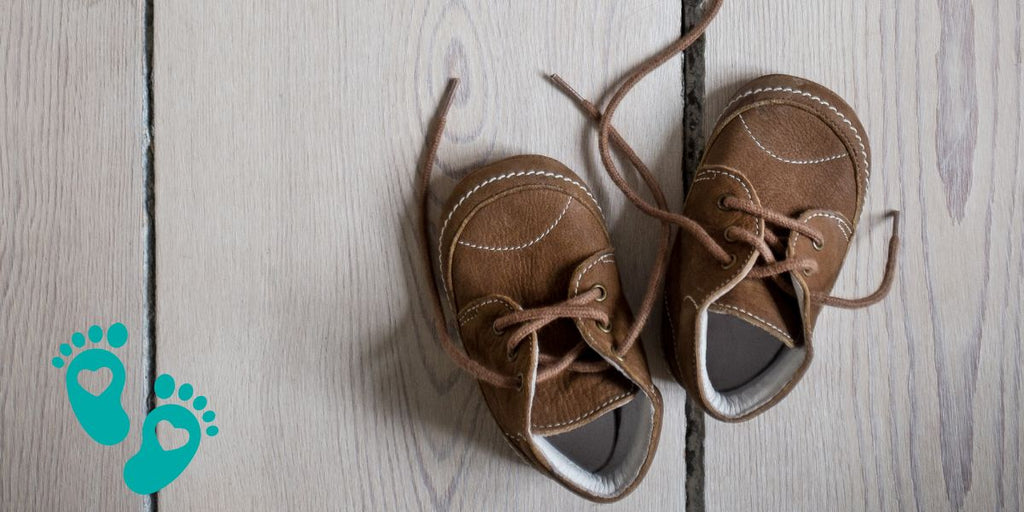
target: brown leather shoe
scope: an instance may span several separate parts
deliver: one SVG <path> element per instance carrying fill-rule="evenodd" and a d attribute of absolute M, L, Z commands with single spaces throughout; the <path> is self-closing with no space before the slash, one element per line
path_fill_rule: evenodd
<path fill-rule="evenodd" d="M 710 415 L 722 420 L 738 421 L 750 418 L 780 401 L 801 378 L 813 357 L 812 333 L 822 306 L 861 307 L 882 299 L 892 282 L 892 264 L 888 265 L 882 286 L 871 296 L 853 301 L 828 296 L 836 280 L 859 221 L 870 174 L 870 151 L 865 131 L 849 105 L 831 91 L 816 83 L 789 76 L 764 76 L 743 86 L 730 102 L 711 135 L 682 212 L 705 230 L 696 236 L 685 230 L 676 242 L 667 280 L 669 331 L 663 340 L 672 371 Z M 893 262 L 897 244 L 895 225 L 889 260 Z"/>
<path fill-rule="evenodd" d="M 893 231 L 883 282 L 873 294 L 860 299 L 843 299 L 828 295 L 835 282 L 859 220 L 870 173 L 870 152 L 864 130 L 849 106 L 827 88 L 799 78 L 777 75 L 762 77 L 748 84 L 734 97 L 712 135 L 681 215 L 667 210 L 662 200 L 654 206 L 641 197 L 621 175 L 610 151 L 614 144 L 627 155 L 658 198 L 660 190 L 610 124 L 621 101 L 644 77 L 693 43 L 721 8 L 722 0 L 711 0 L 701 21 L 687 34 L 638 66 L 611 96 L 603 116 L 562 81 L 554 83 L 600 121 L 598 141 L 602 162 L 616 186 L 643 212 L 679 229 L 666 282 L 668 332 L 662 339 L 672 372 L 711 416 L 728 421 L 746 420 L 780 401 L 801 378 L 812 358 L 812 330 L 823 305 L 857 309 L 877 302 L 886 296 L 893 280 L 898 244 L 898 213 L 893 211 Z"/>
<path fill-rule="evenodd" d="M 823 305 L 858 309 L 883 299 L 892 284 L 898 247 L 898 212 L 894 212 L 888 259 L 881 285 L 872 295 L 859 299 L 844 299 L 830 296 L 860 217 L 869 178 L 870 152 L 865 132 L 850 107 L 831 91 L 809 81 L 782 75 L 765 76 L 746 85 L 731 101 L 709 141 L 681 215 L 644 201 L 621 176 L 608 147 L 619 138 L 610 125 L 615 110 L 632 86 L 691 42 L 685 37 L 639 66 L 612 96 L 600 126 L 599 146 L 604 167 L 625 196 L 645 213 L 680 228 L 670 261 L 666 285 L 667 331 L 662 338 L 670 368 L 691 395 L 709 414 L 724 421 L 739 421 L 753 417 L 781 400 L 801 378 L 812 358 L 812 331 Z M 569 87 L 556 82 L 565 92 L 592 111 Z M 720 0 L 711 5 L 703 27 L 721 5 Z"/>
<path fill-rule="evenodd" d="M 442 211 L 435 268 L 430 254 L 424 254 L 425 263 L 440 280 L 444 299 L 433 293 L 439 337 L 453 359 L 478 379 L 485 402 L 509 444 L 531 465 L 585 498 L 598 502 L 618 500 L 634 489 L 646 473 L 658 444 L 663 409 L 660 394 L 653 384 L 642 345 L 634 342 L 637 327 L 622 291 L 613 250 L 600 207 L 580 178 L 559 162 L 543 156 L 518 156 L 490 164 L 469 174 L 457 186 Z M 437 142 L 454 85 L 447 92 L 419 182 L 424 205 L 424 238 L 427 232 L 425 193 Z M 452 309 L 465 353 L 458 349 L 448 337 L 440 301 Z"/>

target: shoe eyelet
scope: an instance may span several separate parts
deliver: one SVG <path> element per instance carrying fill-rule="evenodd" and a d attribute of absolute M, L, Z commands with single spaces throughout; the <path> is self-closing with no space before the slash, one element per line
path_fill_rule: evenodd
<path fill-rule="evenodd" d="M 492 334 L 496 336 L 501 336 L 505 334 L 505 330 L 500 330 L 496 327 L 494 323 L 492 323 L 491 328 Z"/>
<path fill-rule="evenodd" d="M 603 285 L 599 284 L 595 284 L 593 288 L 598 289 L 601 293 L 599 297 L 595 299 L 597 303 L 598 302 L 602 302 L 606 300 L 607 296 L 607 291 L 606 289 Z"/>
<path fill-rule="evenodd" d="M 736 240 L 735 238 L 730 235 L 730 228 L 733 226 L 729 226 L 724 230 L 723 235 L 724 239 L 729 242 L 735 242 Z"/>
<path fill-rule="evenodd" d="M 820 251 L 823 250 L 825 244 L 824 240 L 820 241 L 813 239 L 811 240 L 812 246 L 816 251 Z"/>
<path fill-rule="evenodd" d="M 519 348 L 518 346 L 514 348 L 513 349 L 506 352 L 506 356 L 509 361 L 514 361 L 517 357 L 519 352 Z"/>
<path fill-rule="evenodd" d="M 729 211 L 732 209 L 725 205 L 726 198 L 733 197 L 729 194 L 723 194 L 718 197 L 716 202 L 717 204 L 717 208 L 724 211 Z"/>
<path fill-rule="evenodd" d="M 597 322 L 597 326 L 602 332 L 606 333 L 610 333 L 612 329 L 610 322 L 607 324 L 603 324 L 599 322 Z"/>
<path fill-rule="evenodd" d="M 734 266 L 737 260 L 737 258 L 735 254 L 730 254 L 730 261 L 727 263 L 722 264 L 722 268 L 727 270 Z"/>
<path fill-rule="evenodd" d="M 807 267 L 806 267 L 802 269 L 802 273 L 806 276 L 811 276 L 813 273 L 811 268 Z"/>
<path fill-rule="evenodd" d="M 518 380 L 517 387 L 516 386 L 517 391 L 521 391 L 523 390 L 524 382 L 524 376 L 521 372 L 517 374 L 517 382 Z"/>

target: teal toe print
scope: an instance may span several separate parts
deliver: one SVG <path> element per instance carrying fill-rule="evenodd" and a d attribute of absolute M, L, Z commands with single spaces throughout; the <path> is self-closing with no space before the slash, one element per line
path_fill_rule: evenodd
<path fill-rule="evenodd" d="M 124 468 L 124 480 L 130 489 L 139 494 L 150 494 L 158 491 L 173 481 L 184 471 L 198 451 L 203 430 L 197 416 L 207 405 L 207 398 L 199 395 L 191 402 L 191 409 L 179 404 L 164 404 L 152 410 L 145 419 L 142 429 L 142 442 L 138 453 L 128 460 Z M 157 437 L 157 425 L 163 421 L 168 421 L 174 428 L 186 430 L 188 438 L 185 444 L 177 448 L 166 450 L 162 447 Z M 166 399 L 173 397 L 175 389 L 174 379 L 168 373 L 158 376 L 154 384 L 154 391 L 159 398 Z M 186 406 L 194 392 L 193 387 L 189 384 L 183 384 L 178 390 L 178 397 Z M 216 416 L 213 411 L 204 411 L 201 416 L 204 423 L 211 423 Z M 207 436 L 216 436 L 219 430 L 216 426 L 211 425 L 206 428 Z"/>
<path fill-rule="evenodd" d="M 71 356 L 75 349 L 85 349 L 74 357 L 68 365 L 65 378 L 68 400 L 78 421 L 87 434 L 95 441 L 103 445 L 113 445 L 123 441 L 129 430 L 129 419 L 121 403 L 121 399 L 125 384 L 125 369 L 119 358 L 106 348 L 87 346 L 85 336 L 77 332 L 71 336 L 71 345 L 63 342 L 58 349 L 61 356 L 55 357 L 51 360 L 53 367 L 62 368 L 66 365 L 65 358 Z M 96 395 L 83 388 L 79 381 L 80 374 L 85 371 L 95 372 L 102 369 L 108 369 L 111 373 L 111 381 L 103 391 Z M 107 330 L 107 342 L 111 348 L 122 347 L 127 341 L 128 335 L 126 327 L 120 323 L 115 323 Z M 88 336 L 93 345 L 98 345 L 103 339 L 103 329 L 95 325 L 88 329 Z"/>

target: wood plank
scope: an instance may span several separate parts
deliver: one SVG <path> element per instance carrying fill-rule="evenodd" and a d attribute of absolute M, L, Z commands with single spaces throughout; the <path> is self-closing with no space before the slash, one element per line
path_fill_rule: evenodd
<path fill-rule="evenodd" d="M 129 344 L 115 350 L 126 368 L 126 385 L 122 400 L 136 430 L 145 410 L 143 378 L 144 258 L 144 59 L 142 2 L 95 3 L 32 0 L 0 3 L 0 283 L 0 328 L 5 338 L 0 351 L 0 510 L 140 510 L 144 499 L 130 492 L 122 481 L 122 465 L 138 446 L 134 429 L 120 445 L 106 448 L 92 441 L 75 420 L 65 389 L 65 370 L 50 365 L 61 343 L 68 343 L 73 332 L 121 321 L 129 327 Z"/>
<path fill-rule="evenodd" d="M 587 503 L 517 461 L 486 411 L 475 383 L 448 361 L 432 334 L 423 295 L 428 285 L 418 263 L 415 243 L 414 172 L 426 129 L 449 75 L 463 80 L 440 152 L 441 172 L 433 191 L 440 203 L 463 170 L 516 153 L 542 153 L 564 161 L 588 180 L 606 210 L 631 298 L 637 304 L 655 249 L 657 225 L 625 204 L 598 164 L 595 133 L 577 109 L 547 83 L 542 74 L 557 71 L 587 94 L 600 94 L 637 61 L 680 35 L 681 3 L 662 0 L 637 5 L 580 0 L 556 5 L 476 4 L 420 1 L 395 10 L 360 2 L 341 8 L 333 2 L 307 1 L 291 4 L 187 1 L 157 3 L 155 21 L 159 334 L 158 367 L 194 384 L 216 408 L 220 436 L 205 440 L 190 468 L 160 494 L 160 508 L 181 509 L 527 510 L 583 509 Z M 681 66 L 666 66 L 643 84 L 623 108 L 619 124 L 665 182 L 668 196 L 681 200 Z M 682 509 L 685 502 L 683 390 L 672 384 L 660 359 L 655 357 L 668 408 L 660 453 L 644 486 L 614 509 Z M 651 354 L 660 354 L 654 334 L 647 339 Z"/>
<path fill-rule="evenodd" d="M 1021 63 L 1021 3 L 1010 0 L 983 2 L 820 2 L 753 0 L 727 3 L 708 38 L 706 126 L 710 127 L 730 95 L 748 78 L 775 71 L 807 77 L 833 88 L 856 108 L 872 141 L 874 168 L 864 219 L 836 291 L 851 296 L 872 290 L 881 271 L 888 232 L 880 215 L 890 207 L 904 211 L 902 256 L 897 284 L 884 304 L 860 311 L 825 312 L 816 331 L 816 360 L 802 384 L 779 407 L 748 423 L 732 426 L 708 420 L 706 443 L 706 497 L 708 510 L 1019 510 L 1024 502 L 1024 441 L 1021 338 L 1024 249 L 1021 166 L 1024 68 Z"/>

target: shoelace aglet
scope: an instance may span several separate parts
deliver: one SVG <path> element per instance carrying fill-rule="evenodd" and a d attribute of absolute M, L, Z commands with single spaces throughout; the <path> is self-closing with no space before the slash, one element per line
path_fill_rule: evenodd
<path fill-rule="evenodd" d="M 577 90 L 570 85 L 561 77 L 557 73 L 552 73 L 547 76 L 556 87 L 578 104 L 588 115 L 596 121 L 600 116 L 599 112 L 594 104 L 581 95 Z"/>
<path fill-rule="evenodd" d="M 453 89 L 458 85 L 460 81 L 460 77 L 449 77 L 448 81 L 446 85 L 446 92 L 447 94 L 447 89 Z"/>
<path fill-rule="evenodd" d="M 454 97 L 454 93 L 460 82 L 460 78 L 456 77 L 450 77 L 447 83 L 443 97 L 441 107 L 441 109 L 446 113 Z"/>
<path fill-rule="evenodd" d="M 894 237 L 899 237 L 899 232 L 901 212 L 900 210 L 890 210 L 886 215 L 892 218 L 892 232 Z"/>
<path fill-rule="evenodd" d="M 554 85 L 579 103 L 583 103 L 587 101 L 570 85 L 561 77 L 556 73 L 551 73 L 547 75 Z"/>

